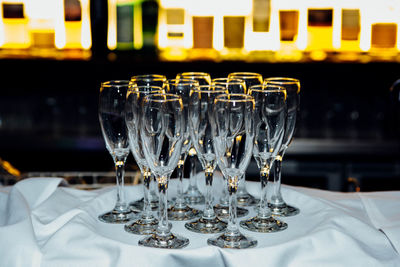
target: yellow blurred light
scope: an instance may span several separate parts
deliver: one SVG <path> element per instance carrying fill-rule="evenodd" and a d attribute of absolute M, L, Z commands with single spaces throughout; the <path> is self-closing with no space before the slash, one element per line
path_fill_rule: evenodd
<path fill-rule="evenodd" d="M 0 47 L 7 49 L 29 49 L 31 56 L 50 57 L 54 56 L 55 49 L 69 49 L 90 50 L 92 42 L 91 38 L 90 13 L 90 0 L 17 0 L 5 1 L 1 1 L 0 14 L 2 19 L 0 19 Z M 21 56 L 26 53 L 20 51 Z M 74 53 L 70 54 L 75 57 Z"/>
<path fill-rule="evenodd" d="M 380 57 L 385 60 L 393 55 L 393 51 L 397 54 L 400 47 L 400 29 L 399 25 L 400 21 L 400 1 L 396 0 L 368 1 L 352 0 L 246 0 L 233 2 L 226 0 L 214 1 L 210 0 L 202 1 L 188 0 L 183 2 L 176 0 L 160 0 L 161 9 L 179 9 L 184 18 L 179 25 L 167 24 L 163 12 L 160 13 L 159 38 L 159 49 L 173 51 L 179 47 L 187 52 L 178 53 L 179 59 L 168 53 L 172 60 L 181 60 L 186 54 L 190 60 L 194 57 L 205 58 L 214 56 L 214 60 L 225 59 L 239 59 L 249 61 L 265 60 L 272 61 L 300 61 L 304 59 L 304 55 L 308 55 L 311 60 L 324 60 L 334 55 L 339 60 L 355 60 L 366 61 L 364 52 L 374 57 Z M 172 32 L 181 32 L 183 36 L 167 35 Z M 212 48 L 208 48 L 208 43 L 212 38 Z M 212 50 L 218 52 L 213 55 Z"/>

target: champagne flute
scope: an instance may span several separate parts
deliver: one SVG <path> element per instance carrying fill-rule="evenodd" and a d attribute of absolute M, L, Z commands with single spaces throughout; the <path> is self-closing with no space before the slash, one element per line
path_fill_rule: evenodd
<path fill-rule="evenodd" d="M 99 119 L 104 140 L 105 140 L 106 146 L 114 161 L 116 172 L 117 195 L 117 199 L 114 209 L 103 214 L 98 217 L 100 221 L 108 223 L 125 223 L 132 219 L 135 215 L 133 211 L 129 207 L 125 199 L 124 184 L 125 163 L 129 152 L 128 130 L 125 121 L 125 109 L 126 97 L 129 86 L 129 81 L 121 80 L 114 80 L 110 81 L 104 82 L 101 85 L 99 99 Z"/>
<path fill-rule="evenodd" d="M 213 135 L 211 127 L 214 101 L 217 96 L 222 94 L 226 94 L 227 92 L 226 88 L 221 86 L 207 85 L 203 85 L 196 89 L 193 89 L 190 94 L 189 109 L 190 134 L 199 159 L 202 165 L 204 171 L 206 186 L 205 207 L 202 215 L 199 219 L 186 223 L 185 226 L 190 231 L 209 234 L 210 233 L 217 233 L 221 232 L 225 229 L 227 224 L 219 219 L 214 212 L 213 203 L 212 187 L 214 171 L 216 167 L 216 158 L 213 143 Z"/>
<path fill-rule="evenodd" d="M 167 201 L 167 192 L 169 180 L 171 175 L 178 163 L 182 149 L 184 139 L 183 137 L 185 129 L 182 98 L 180 96 L 172 94 L 152 94 L 145 97 L 143 104 L 143 109 L 142 124 L 140 130 L 144 154 L 147 162 L 151 170 L 155 175 L 158 183 L 159 199 L 159 221 L 156 232 L 139 241 L 139 245 L 143 246 L 161 248 L 181 248 L 189 245 L 189 239 L 175 234 L 170 231 L 170 226 L 168 222 Z"/>
<path fill-rule="evenodd" d="M 207 239 L 208 244 L 224 248 L 236 248 L 240 249 L 253 247 L 257 245 L 257 241 L 251 237 L 246 236 L 240 232 L 236 214 L 237 200 L 236 196 L 239 178 L 243 176 L 251 159 L 254 142 L 254 97 L 244 94 L 229 94 L 219 96 L 215 99 L 213 121 L 214 143 L 216 154 L 217 163 L 223 174 L 227 180 L 227 185 L 229 196 L 229 211 L 228 226 L 223 234 Z"/>
<path fill-rule="evenodd" d="M 269 85 L 277 85 L 285 88 L 287 92 L 287 107 L 288 113 L 287 117 L 285 133 L 282 144 L 278 154 L 275 158 L 274 163 L 273 174 L 274 180 L 272 193 L 269 205 L 273 214 L 281 216 L 292 216 L 299 213 L 299 208 L 288 205 L 284 200 L 281 193 L 281 170 L 282 160 L 284 155 L 292 140 L 295 129 L 300 102 L 300 81 L 294 78 L 280 77 L 272 77 L 264 79 L 264 86 Z"/>
<path fill-rule="evenodd" d="M 236 79 L 240 79 L 244 81 L 246 85 L 246 93 L 252 85 L 259 85 L 263 84 L 263 78 L 261 74 L 253 72 L 234 72 L 229 74 L 228 73 L 228 78 L 231 79 L 235 78 Z M 241 206 L 249 206 L 256 205 L 259 201 L 247 192 L 245 181 L 245 173 L 244 176 L 240 179 L 239 184 L 238 193 L 237 191 L 238 205 Z"/>
<path fill-rule="evenodd" d="M 184 164 L 190 148 L 191 144 L 189 129 L 189 100 L 191 91 L 199 86 L 198 81 L 189 79 L 169 79 L 165 84 L 165 89 L 167 93 L 175 94 L 181 96 L 183 104 L 184 109 L 183 110 L 185 126 L 183 139 L 184 137 L 183 145 L 179 161 L 177 167 L 177 174 L 178 180 L 177 191 L 177 195 L 173 205 L 168 209 L 168 218 L 171 220 L 190 220 L 200 215 L 200 211 L 189 206 L 183 194 Z"/>
<path fill-rule="evenodd" d="M 265 91 L 263 85 L 251 86 L 248 94 L 254 97 L 255 101 L 254 123 L 255 127 L 255 139 L 253 151 L 253 155 L 260 170 L 261 195 L 259 204 L 258 213 L 256 216 L 240 222 L 240 225 L 244 228 L 251 231 L 264 233 L 281 231 L 287 228 L 287 224 L 281 221 L 275 219 L 272 215 L 267 203 L 267 186 L 271 165 L 279 150 L 283 140 L 287 113 L 286 96 L 286 90 L 282 87 L 271 85 L 266 85 Z"/>
<path fill-rule="evenodd" d="M 259 85 L 263 84 L 263 78 L 261 74 L 253 72 L 232 72 L 234 73 L 229 73 L 228 76 L 229 79 L 240 79 L 244 81 L 246 85 L 246 94 L 247 92 L 251 86 L 255 85 Z"/>
<path fill-rule="evenodd" d="M 215 78 L 212 80 L 212 84 L 222 86 L 227 89 L 228 93 L 239 93 L 246 94 L 246 86 L 244 81 L 240 79 L 232 78 Z M 229 199 L 227 191 L 225 186 L 222 191 L 222 195 L 220 199 L 218 204 L 214 206 L 214 210 L 218 217 L 224 219 L 228 218 L 229 212 Z M 237 217 L 241 217 L 245 216 L 250 212 L 246 209 L 241 207 L 237 207 Z M 239 183 L 240 185 L 240 180 Z"/>
<path fill-rule="evenodd" d="M 164 91 L 161 87 L 153 86 L 139 86 L 133 85 L 128 89 L 126 104 L 126 113 L 125 120 L 128 128 L 130 148 L 133 155 L 139 167 L 143 179 L 144 189 L 143 207 L 142 209 L 140 218 L 129 223 L 124 226 L 125 231 L 135 234 L 149 234 L 154 233 L 158 223 L 158 219 L 153 214 L 150 200 L 150 183 L 152 179 L 152 176 L 143 152 L 143 145 L 141 140 L 140 131 L 143 115 L 141 107 L 144 97 L 151 94 L 158 93 L 164 93 Z"/>
<path fill-rule="evenodd" d="M 189 151 L 190 161 L 190 171 L 189 184 L 188 188 L 184 194 L 185 198 L 190 205 L 199 204 L 204 203 L 205 199 L 204 197 L 198 188 L 197 183 L 196 177 L 197 171 L 197 164 L 196 151 L 192 144 Z M 203 72 L 184 72 L 176 74 L 176 79 L 190 79 L 198 81 L 200 85 L 207 85 L 211 84 L 211 77 L 209 73 Z"/>
<path fill-rule="evenodd" d="M 164 85 L 167 79 L 165 75 L 157 74 L 143 74 L 141 75 L 136 75 L 131 77 L 130 82 L 132 86 L 154 86 L 163 88 Z M 150 179 L 150 190 L 149 201 L 151 205 L 152 210 L 158 209 L 158 198 L 155 187 L 156 183 L 155 177 L 152 174 L 152 179 Z M 139 211 L 143 210 L 144 202 L 144 198 L 130 203 L 131 209 Z"/>

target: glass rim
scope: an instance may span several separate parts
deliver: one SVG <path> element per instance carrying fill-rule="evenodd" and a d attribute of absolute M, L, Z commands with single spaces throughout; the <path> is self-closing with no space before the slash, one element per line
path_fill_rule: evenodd
<path fill-rule="evenodd" d="M 144 74 L 142 75 L 136 75 L 131 77 L 130 81 L 140 80 L 144 80 L 146 81 L 150 80 L 157 81 L 166 81 L 167 79 L 165 75 L 159 74 Z"/>
<path fill-rule="evenodd" d="M 146 96 L 145 97 L 146 101 L 159 102 L 168 102 L 179 101 L 182 105 L 182 97 L 178 95 L 169 93 L 156 93 L 154 94 L 150 94 Z M 164 97 L 164 99 L 155 99 L 155 97 Z"/>
<path fill-rule="evenodd" d="M 229 73 L 228 77 L 230 76 L 234 76 L 238 75 L 242 77 L 246 78 L 261 77 L 262 80 L 262 75 L 260 73 L 252 72 L 232 72 L 234 73 Z"/>
<path fill-rule="evenodd" d="M 289 84 L 293 84 L 300 83 L 299 79 L 295 78 L 287 77 L 269 77 L 264 79 L 263 83 L 269 82 L 276 83 Z"/>
<path fill-rule="evenodd" d="M 227 94 L 228 91 L 226 89 L 224 90 L 220 89 L 222 90 L 204 90 L 194 89 L 190 92 L 192 93 L 209 94 L 218 93 L 223 94 Z"/>
<path fill-rule="evenodd" d="M 254 88 L 249 90 L 250 93 L 253 91 L 260 93 L 266 93 L 264 94 L 273 93 L 282 93 L 284 96 L 285 101 L 287 98 L 287 90 L 284 88 L 280 86 L 275 86 L 273 87 L 277 87 L 281 89 L 254 89 Z M 250 95 L 252 94 L 248 94 Z"/>
<path fill-rule="evenodd" d="M 224 86 L 218 85 L 201 85 L 196 88 L 192 89 L 193 92 L 207 93 L 222 92 L 226 93 L 227 91 L 227 90 Z M 201 88 L 207 88 L 205 87 L 212 88 L 218 88 L 215 90 L 205 90 Z"/>
<path fill-rule="evenodd" d="M 261 84 L 263 85 L 254 85 L 249 87 L 248 91 L 262 91 L 279 90 L 285 90 L 286 92 L 286 88 L 283 86 L 282 86 L 275 84 L 271 84 L 267 85 Z M 273 87 L 275 89 L 268 89 L 267 86 L 269 87 Z"/>
<path fill-rule="evenodd" d="M 220 95 L 215 98 L 215 102 L 219 101 L 224 102 L 253 102 L 254 104 L 254 97 L 247 94 L 238 93 L 235 93 L 231 94 L 224 94 Z M 243 98 L 241 99 L 230 99 L 228 98 L 233 96 L 234 97 L 239 96 Z"/>
<path fill-rule="evenodd" d="M 192 76 L 201 77 L 208 76 L 206 77 L 211 77 L 211 75 L 209 73 L 205 72 L 181 72 L 183 73 L 179 73 L 178 72 L 177 77 Z"/>
<path fill-rule="evenodd" d="M 234 84 L 243 83 L 245 84 L 245 81 L 239 78 L 216 78 L 212 79 L 212 84 L 217 83 L 226 83 L 226 84 L 230 83 Z M 217 81 L 216 80 L 220 80 L 222 81 Z M 225 81 L 223 81 L 221 80 L 223 80 L 227 80 Z"/>
<path fill-rule="evenodd" d="M 165 84 L 169 84 L 167 85 L 174 84 L 194 84 L 198 86 L 199 86 L 199 82 L 198 81 L 194 79 L 184 78 L 175 78 L 171 79 L 167 79 L 165 82 Z"/>
<path fill-rule="evenodd" d="M 164 90 L 163 88 L 159 86 L 147 85 L 143 85 L 139 86 L 137 85 L 134 85 L 130 86 L 130 91 L 137 92 L 137 93 L 148 92 L 162 92 L 160 93 L 164 92 Z M 153 88 L 156 89 L 151 91 L 145 90 L 141 90 L 141 88 Z M 138 89 L 140 90 L 135 90 Z"/>
<path fill-rule="evenodd" d="M 101 85 L 103 87 L 123 87 L 128 86 L 130 85 L 130 81 L 128 80 L 110 80 L 108 81 L 102 82 Z"/>

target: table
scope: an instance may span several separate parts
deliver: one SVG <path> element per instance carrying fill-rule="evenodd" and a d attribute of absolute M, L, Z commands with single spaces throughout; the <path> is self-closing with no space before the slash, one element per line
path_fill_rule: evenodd
<path fill-rule="evenodd" d="M 211 266 L 379 266 L 400 266 L 400 192 L 348 193 L 333 192 L 282 185 L 282 192 L 286 202 L 300 207 L 301 213 L 295 216 L 281 219 L 288 223 L 288 229 L 281 232 L 264 234 L 251 232 L 241 229 L 244 233 L 254 237 L 259 241 L 256 248 L 242 250 L 224 249 L 207 245 L 206 239 L 211 236 L 193 233 L 184 228 L 184 222 L 173 222 L 173 232 L 186 236 L 191 240 L 189 246 L 180 250 L 157 249 L 137 246 L 137 242 L 142 237 L 125 232 L 122 225 L 113 225 L 100 222 L 97 218 L 99 214 L 112 208 L 115 202 L 115 186 L 91 191 L 81 190 L 71 187 L 61 178 L 36 178 L 24 179 L 11 187 L 0 187 L 0 266 L 61 266 Z M 126 192 L 129 200 L 136 200 L 142 197 L 142 186 L 127 186 Z M 259 183 L 247 182 L 247 190 L 255 196 L 259 195 Z M 216 173 L 214 191 L 217 197 L 222 185 L 221 176 Z M 175 180 L 170 180 L 169 197 L 175 194 Z M 204 181 L 199 178 L 199 188 L 204 191 Z M 251 207 L 249 217 L 256 213 Z"/>

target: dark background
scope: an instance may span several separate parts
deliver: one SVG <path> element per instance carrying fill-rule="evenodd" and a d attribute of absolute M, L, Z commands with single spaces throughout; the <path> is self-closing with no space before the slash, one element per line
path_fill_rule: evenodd
<path fill-rule="evenodd" d="M 390 87 L 400 76 L 400 65 L 396 63 L 336 63 L 320 62 L 298 63 L 188 62 L 161 62 L 152 56 L 146 58 L 138 52 L 116 53 L 116 60 L 108 60 L 109 53 L 84 61 L 68 61 L 25 59 L 4 59 L 0 61 L 3 76 L 0 93 L 0 158 L 8 161 L 22 172 L 61 171 L 112 171 L 113 164 L 102 139 L 97 113 L 99 84 L 103 81 L 113 79 L 128 79 L 133 75 L 149 73 L 159 73 L 171 78 L 182 71 L 208 71 L 213 77 L 222 77 L 233 71 L 252 71 L 261 73 L 264 77 L 275 76 L 299 77 L 301 84 L 301 105 L 300 118 L 292 145 L 287 152 L 283 167 L 283 183 L 343 191 L 353 190 L 355 183 L 348 182 L 348 178 L 356 178 L 363 191 L 400 189 L 399 180 L 400 176 L 399 135 L 396 128 L 400 122 L 393 117 L 396 111 L 391 105 Z M 247 178 L 258 180 L 257 169 L 253 162 L 249 168 Z M 135 170 L 136 166 L 131 156 L 128 161 L 128 169 Z"/>

